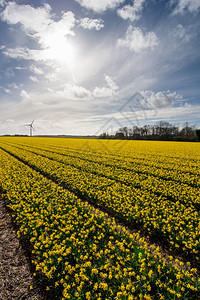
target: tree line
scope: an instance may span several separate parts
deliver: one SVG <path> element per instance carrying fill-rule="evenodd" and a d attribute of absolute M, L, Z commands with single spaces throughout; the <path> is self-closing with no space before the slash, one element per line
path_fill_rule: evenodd
<path fill-rule="evenodd" d="M 154 125 L 145 125 L 141 127 L 137 126 L 129 127 L 122 127 L 117 130 L 114 134 L 110 134 L 107 132 L 102 133 L 99 137 L 102 139 L 124 139 L 129 140 L 127 139 L 134 140 L 155 140 L 178 141 L 200 141 L 200 129 L 197 129 L 195 125 L 191 125 L 186 121 L 181 128 L 179 127 L 164 121 L 160 121 Z"/>

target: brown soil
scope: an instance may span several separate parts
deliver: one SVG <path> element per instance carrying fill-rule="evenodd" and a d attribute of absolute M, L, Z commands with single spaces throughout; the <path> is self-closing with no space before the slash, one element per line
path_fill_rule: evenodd
<path fill-rule="evenodd" d="M 26 299 L 35 300 L 44 300 L 46 297 L 41 296 L 41 292 L 37 286 L 37 282 L 31 273 L 30 267 L 27 256 L 23 249 L 19 240 L 17 237 L 12 221 L 4 202 L 0 196 L 0 300 L 15 300 L 13 299 L 22 300 Z"/>

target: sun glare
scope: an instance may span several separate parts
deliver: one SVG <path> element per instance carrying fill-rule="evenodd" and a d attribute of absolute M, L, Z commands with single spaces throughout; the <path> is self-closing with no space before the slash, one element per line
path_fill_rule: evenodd
<path fill-rule="evenodd" d="M 75 49 L 71 41 L 68 40 L 58 36 L 58 37 L 55 38 L 49 46 L 49 47 L 46 51 L 47 56 L 51 59 L 56 61 L 62 64 L 66 64 L 70 67 L 73 67 L 75 62 Z"/>

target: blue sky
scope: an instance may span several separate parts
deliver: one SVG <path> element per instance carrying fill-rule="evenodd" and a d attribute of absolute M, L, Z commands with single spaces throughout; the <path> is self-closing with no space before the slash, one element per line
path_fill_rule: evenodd
<path fill-rule="evenodd" d="M 40 1 L 18 0 L 12 1 L 0 0 L 0 134 L 28 134 L 28 127 L 23 125 L 29 123 L 34 119 L 35 134 L 96 134 L 123 126 L 142 126 L 146 124 L 154 124 L 161 120 L 181 126 L 185 121 L 200 127 L 200 0 L 147 0 L 70 0 L 66 1 L 58 0 Z"/>

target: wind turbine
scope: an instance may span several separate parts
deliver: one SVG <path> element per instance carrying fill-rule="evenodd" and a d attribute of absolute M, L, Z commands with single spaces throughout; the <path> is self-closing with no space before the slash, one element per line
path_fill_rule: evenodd
<path fill-rule="evenodd" d="M 30 137 L 32 137 L 32 130 L 35 130 L 33 126 L 33 124 L 34 120 L 29 124 L 23 125 L 25 126 L 29 126 L 30 128 Z"/>

